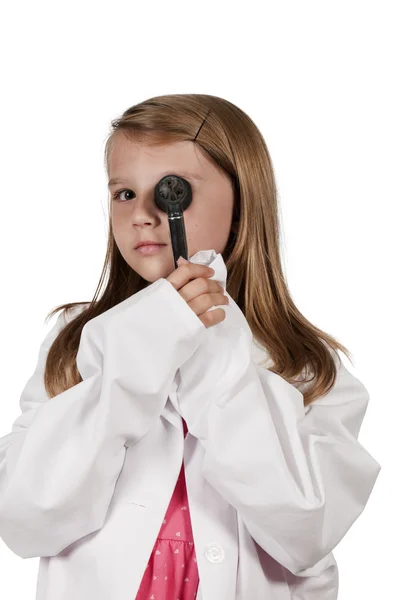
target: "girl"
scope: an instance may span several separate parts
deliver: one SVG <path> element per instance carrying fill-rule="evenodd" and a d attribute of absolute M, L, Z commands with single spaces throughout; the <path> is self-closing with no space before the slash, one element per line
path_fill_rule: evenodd
<path fill-rule="evenodd" d="M 0 440 L 0 536 L 15 555 L 40 558 L 36 600 L 264 600 L 331 600 L 337 598 L 338 572 L 332 551 L 365 508 L 381 467 L 357 440 L 369 399 L 367 389 L 343 365 L 337 350 L 351 357 L 343 345 L 310 323 L 293 304 L 280 264 L 277 195 L 272 165 L 263 137 L 251 119 L 232 103 L 211 95 L 179 94 L 152 98 L 126 110 L 113 126 L 105 147 L 111 201 L 108 246 L 98 286 L 91 302 L 60 305 L 48 315 L 63 310 L 40 347 L 36 369 L 20 395 L 21 413 L 8 434 Z M 154 203 L 153 189 L 166 174 L 179 174 L 191 183 L 194 200 L 184 214 L 190 260 L 174 268 L 167 216 Z M 143 241 L 158 244 L 149 251 L 138 247 Z"/>

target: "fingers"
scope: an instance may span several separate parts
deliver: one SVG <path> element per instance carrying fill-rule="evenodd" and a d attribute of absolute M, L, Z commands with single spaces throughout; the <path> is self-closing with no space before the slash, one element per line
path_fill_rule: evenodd
<path fill-rule="evenodd" d="M 221 286 L 219 282 L 202 277 L 197 279 L 190 281 L 184 286 L 179 290 L 179 292 L 183 299 L 188 303 L 192 302 L 196 298 L 201 296 L 205 294 L 224 293 L 223 287 Z"/>
<path fill-rule="evenodd" d="M 229 304 L 229 298 L 222 293 L 211 293 L 197 296 L 193 300 L 189 301 L 189 306 L 198 316 L 204 313 L 214 306 L 226 305 Z"/>
<path fill-rule="evenodd" d="M 221 308 L 216 308 L 210 311 L 210 308 L 219 306 L 229 304 L 229 299 L 224 293 L 224 289 L 220 283 L 209 278 L 213 276 L 215 272 L 212 268 L 203 265 L 191 263 L 180 257 L 177 262 L 178 267 L 166 278 L 175 288 L 191 309 L 198 317 L 207 328 L 220 322 L 226 318 L 226 312 Z"/>
<path fill-rule="evenodd" d="M 217 308 L 212 311 L 203 313 L 199 318 L 202 322 L 206 328 L 213 326 L 223 321 L 226 317 L 225 311 L 221 308 Z"/>
<path fill-rule="evenodd" d="M 190 281 L 201 277 L 206 278 L 210 277 L 214 274 L 214 270 L 210 268 L 205 265 L 195 264 L 187 262 L 182 264 L 170 274 L 166 279 L 178 290 L 185 285 Z"/>

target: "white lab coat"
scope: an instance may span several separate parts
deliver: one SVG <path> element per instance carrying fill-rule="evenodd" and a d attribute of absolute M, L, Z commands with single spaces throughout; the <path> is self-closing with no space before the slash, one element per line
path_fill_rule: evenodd
<path fill-rule="evenodd" d="M 163 277 L 84 325 L 76 362 L 83 381 L 49 400 L 42 381 L 47 350 L 66 321 L 63 312 L 42 343 L 36 368 L 19 398 L 21 411 L 9 434 L 0 439 L 0 536 L 13 552 L 23 558 L 40 557 L 36 600 L 134 600 L 184 460 L 189 503 L 200 581 L 197 600 L 335 600 L 338 588 L 338 570 L 332 551 L 365 508 L 381 467 L 357 440 L 369 399 L 366 387 L 341 364 L 336 381 L 330 392 L 304 409 L 302 392 L 260 364 L 268 354 L 254 342 L 246 319 L 231 297 L 224 321 L 207 329 L 170 283 Z M 205 250 L 189 260 L 211 265 L 216 271 L 214 277 L 226 287 L 226 267 L 220 254 Z M 189 432 L 185 439 L 181 416 L 187 421 Z"/>

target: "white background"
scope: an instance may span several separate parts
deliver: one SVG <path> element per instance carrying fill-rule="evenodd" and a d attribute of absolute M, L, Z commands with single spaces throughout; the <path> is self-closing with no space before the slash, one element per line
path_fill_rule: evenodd
<path fill-rule="evenodd" d="M 90 300 L 97 285 L 105 256 L 107 195 L 103 151 L 111 120 L 130 106 L 152 96 L 170 93 L 205 93 L 221 96 L 238 105 L 253 119 L 263 133 L 274 164 L 282 212 L 283 256 L 288 284 L 297 307 L 311 322 L 338 338 L 353 353 L 355 369 L 346 364 L 366 386 L 372 398 L 358 439 L 383 467 L 366 509 L 334 552 L 340 571 L 339 600 L 391 598 L 396 587 L 397 490 L 395 468 L 397 429 L 396 355 L 397 322 L 397 107 L 397 20 L 393 16 L 396 2 L 323 1 L 227 2 L 138 2 L 25 2 L 1 4 L 0 21 L 1 83 L 0 109 L 1 129 L 1 309 L 2 313 L 0 437 L 7 434 L 19 413 L 19 396 L 36 363 L 39 344 L 54 321 L 44 326 L 45 315 L 59 303 Z M 0 540 L 0 598 L 34 600 L 38 559 L 21 560 Z"/>

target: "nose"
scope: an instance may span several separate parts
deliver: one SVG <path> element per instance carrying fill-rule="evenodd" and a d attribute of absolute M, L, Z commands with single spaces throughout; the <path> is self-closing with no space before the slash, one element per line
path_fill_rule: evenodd
<path fill-rule="evenodd" d="M 141 225 L 146 223 L 151 224 L 159 224 L 162 220 L 162 211 L 157 206 L 154 200 L 154 192 L 153 189 L 145 193 L 137 193 L 136 197 L 131 204 L 131 220 L 133 224 Z M 165 215 L 165 220 L 167 219 L 167 215 Z"/>

